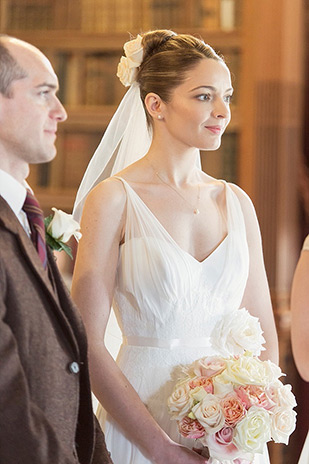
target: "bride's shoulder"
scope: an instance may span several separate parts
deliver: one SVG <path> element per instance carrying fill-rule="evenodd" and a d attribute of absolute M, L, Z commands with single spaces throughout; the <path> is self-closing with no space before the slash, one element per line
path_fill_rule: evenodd
<path fill-rule="evenodd" d="M 228 182 L 227 184 L 228 186 L 234 193 L 237 197 L 240 203 L 243 208 L 252 210 L 254 207 L 251 199 L 247 193 L 240 187 L 234 183 Z"/>
<path fill-rule="evenodd" d="M 101 211 L 108 212 L 108 211 L 117 213 L 122 212 L 124 208 L 126 203 L 126 195 L 125 190 L 123 184 L 119 178 L 115 177 L 111 177 L 99 183 L 89 194 L 86 200 L 85 207 L 89 210 Z"/>

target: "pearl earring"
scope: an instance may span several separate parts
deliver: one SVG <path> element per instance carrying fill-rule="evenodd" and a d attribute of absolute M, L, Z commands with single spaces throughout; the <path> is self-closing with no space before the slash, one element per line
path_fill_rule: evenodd
<path fill-rule="evenodd" d="M 158 115 L 158 120 L 162 120 L 162 115 Z"/>

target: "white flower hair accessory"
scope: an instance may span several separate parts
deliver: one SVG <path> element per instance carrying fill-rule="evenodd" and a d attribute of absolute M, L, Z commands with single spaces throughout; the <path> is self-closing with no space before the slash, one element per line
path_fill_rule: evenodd
<path fill-rule="evenodd" d="M 126 87 L 130 86 L 136 79 L 137 69 L 141 64 L 143 59 L 143 55 L 142 36 L 138 35 L 136 38 L 125 43 L 123 49 L 124 47 L 125 56 L 122 56 L 118 65 L 117 72 L 117 76 L 120 80 L 122 84 Z"/>

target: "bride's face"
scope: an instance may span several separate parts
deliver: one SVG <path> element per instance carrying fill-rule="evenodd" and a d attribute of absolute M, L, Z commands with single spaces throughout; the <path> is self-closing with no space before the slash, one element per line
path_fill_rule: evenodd
<path fill-rule="evenodd" d="M 230 101 L 233 92 L 230 73 L 227 67 L 223 62 L 206 58 L 201 60 L 195 67 L 187 72 L 185 81 L 173 90 L 170 101 L 164 105 L 163 115 L 167 130 L 174 138 L 186 147 L 194 147 L 205 150 L 215 150 L 221 145 L 221 137 L 227 126 L 230 120 Z"/>

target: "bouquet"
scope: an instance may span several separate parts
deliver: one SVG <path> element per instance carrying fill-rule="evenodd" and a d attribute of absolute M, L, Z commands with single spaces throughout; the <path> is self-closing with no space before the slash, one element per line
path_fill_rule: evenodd
<path fill-rule="evenodd" d="M 200 359 L 182 369 L 183 374 L 168 400 L 168 407 L 172 419 L 177 421 L 180 434 L 184 437 L 196 439 L 202 446 L 208 447 L 210 456 L 220 461 L 251 462 L 255 453 L 263 453 L 264 445 L 269 441 L 288 444 L 289 436 L 295 429 L 296 415 L 294 409 L 296 402 L 290 385 L 285 385 L 278 379 L 283 375 L 279 367 L 270 361 L 261 361 L 258 357 L 265 342 L 258 319 L 252 316 L 243 308 L 224 317 L 215 327 L 211 339 L 213 345 L 221 356 L 211 356 Z"/>

